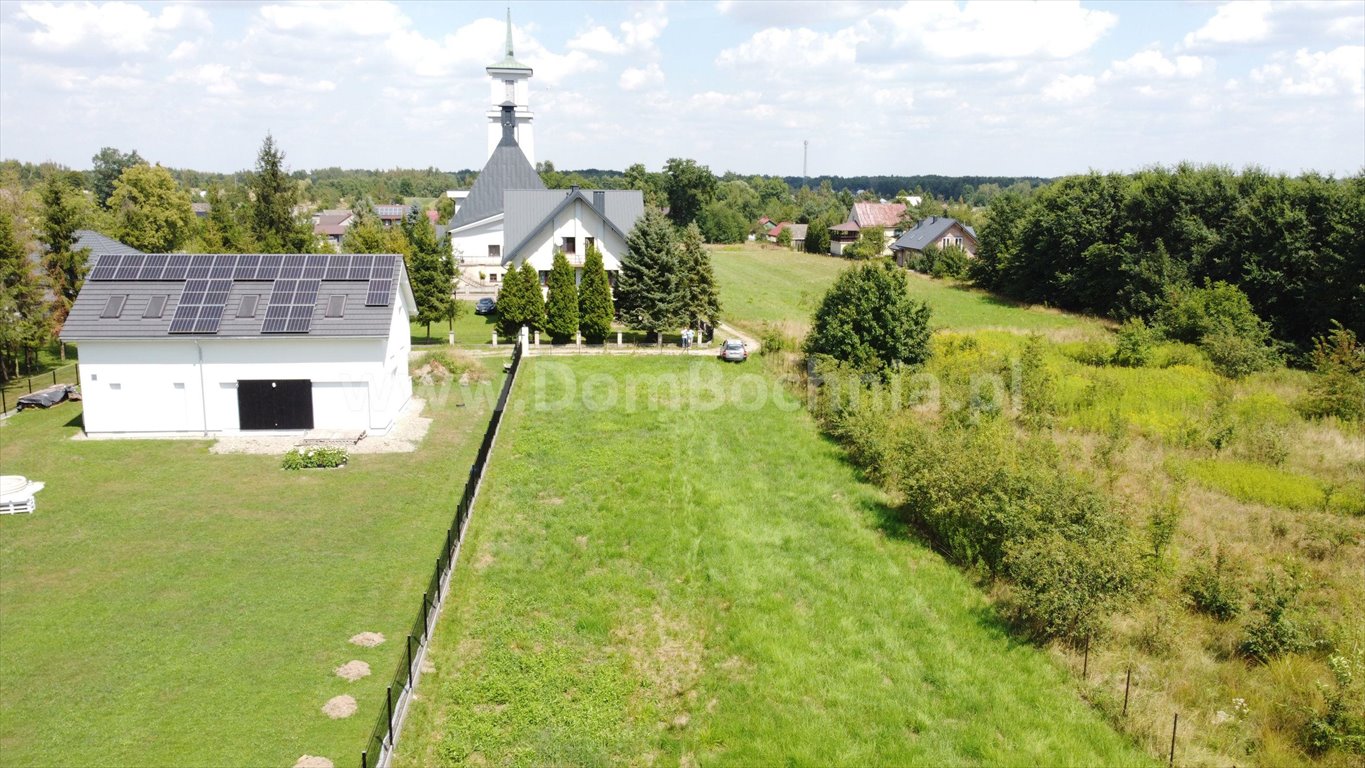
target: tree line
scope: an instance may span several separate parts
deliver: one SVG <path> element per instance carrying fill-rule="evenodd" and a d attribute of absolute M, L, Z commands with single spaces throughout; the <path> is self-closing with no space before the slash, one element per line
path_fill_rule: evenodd
<path fill-rule="evenodd" d="M 1223 283 L 1245 294 L 1256 314 L 1267 322 L 1272 335 L 1302 352 L 1337 323 L 1365 337 L 1365 173 L 1341 180 L 1312 173 L 1292 177 L 1251 169 L 1238 173 L 1223 168 L 1182 165 L 1173 169 L 1155 168 L 1132 174 L 1089 174 L 1061 178 L 1026 197 L 1009 191 L 993 200 L 980 233 L 980 247 L 970 275 L 981 287 L 1022 300 L 1124 319 L 1158 320 L 1161 312 L 1182 295 Z"/>
<path fill-rule="evenodd" d="M 169 169 L 149 164 L 136 153 L 104 148 L 94 158 L 92 176 L 54 167 L 47 168 L 33 187 L 25 190 L 10 167 L 0 181 L 0 328 L 0 378 L 10 378 L 37 367 L 39 351 L 54 343 L 89 270 L 89 252 L 77 247 L 79 229 L 97 230 L 144 252 L 247 253 L 309 253 L 327 249 L 314 235 L 310 220 L 300 212 L 305 187 L 284 165 L 285 154 L 268 134 L 259 150 L 256 168 L 230 187 L 211 187 L 203 198 L 211 204 L 206 217 L 196 217 L 191 195 Z M 452 319 L 459 308 L 450 288 L 456 272 L 448 240 L 439 238 L 424 212 L 412 207 L 400 227 L 384 228 L 367 202 L 356 209 L 357 219 L 342 242 L 342 251 L 357 253 L 395 253 L 403 255 L 418 304 L 418 323 Z"/>
<path fill-rule="evenodd" d="M 661 345 L 664 331 L 684 327 L 702 330 L 719 323 L 721 308 L 712 266 L 699 227 L 693 223 L 679 229 L 655 207 L 648 207 L 627 236 L 614 292 L 605 269 L 602 256 L 594 244 L 588 247 L 580 281 L 576 282 L 574 270 L 561 250 L 557 248 L 542 292 L 541 277 L 529 261 L 506 273 L 498 297 L 499 328 L 504 334 L 515 335 L 521 327 L 548 333 L 555 342 L 573 341 L 580 332 L 589 342 L 599 343 L 606 339 L 615 320 L 632 329 L 646 331 Z"/>

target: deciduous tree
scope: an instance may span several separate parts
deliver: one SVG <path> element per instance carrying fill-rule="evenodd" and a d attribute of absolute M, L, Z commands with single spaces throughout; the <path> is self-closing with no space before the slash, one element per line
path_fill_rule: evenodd
<path fill-rule="evenodd" d="M 115 221 L 114 237 L 135 248 L 150 253 L 168 253 L 176 250 L 190 237 L 195 221 L 189 194 L 178 185 L 167 170 L 159 166 L 136 164 L 128 167 L 116 182 L 114 190 L 107 202 Z"/>
<path fill-rule="evenodd" d="M 113 147 L 104 147 L 92 157 L 92 188 L 95 200 L 99 205 L 108 207 L 110 198 L 114 193 L 116 182 L 128 168 L 138 165 L 146 165 L 146 161 L 135 150 L 126 154 Z"/>
<path fill-rule="evenodd" d="M 680 227 L 697 219 L 703 208 L 714 198 L 717 184 L 714 176 L 707 166 L 698 165 L 695 160 L 689 159 L 673 158 L 668 160 L 665 166 L 665 190 L 669 207 L 669 218 Z"/>
<path fill-rule="evenodd" d="M 904 271 L 888 264 L 859 266 L 843 272 L 823 298 L 814 318 L 814 325 L 806 341 L 805 350 L 808 355 L 827 356 L 866 372 L 882 372 L 904 365 L 918 365 L 928 358 L 930 308 L 909 296 Z"/>

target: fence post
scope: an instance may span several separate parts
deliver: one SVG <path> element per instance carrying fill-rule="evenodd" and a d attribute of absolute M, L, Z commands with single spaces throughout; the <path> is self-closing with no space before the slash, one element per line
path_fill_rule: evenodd
<path fill-rule="evenodd" d="M 387 739 L 391 750 L 395 741 L 393 731 L 393 713 L 392 690 L 391 683 L 386 690 L 386 697 L 388 717 Z"/>
<path fill-rule="evenodd" d="M 436 594 L 437 602 L 439 603 L 441 596 L 441 583 L 443 575 L 442 558 L 437 558 L 436 563 Z"/>
<path fill-rule="evenodd" d="M 1171 768 L 1173 768 L 1174 762 L 1174 757 L 1176 742 L 1176 737 L 1178 725 L 1178 712 L 1174 714 L 1170 750 L 1168 764 Z"/>
<path fill-rule="evenodd" d="M 1083 663 L 1083 679 L 1088 679 L 1088 659 L 1090 643 L 1090 638 L 1087 637 L 1084 650 Z"/>
<path fill-rule="evenodd" d="M 55 368 L 52 372 L 52 384 L 55 386 L 57 383 L 57 372 Z"/>
<path fill-rule="evenodd" d="M 368 768 L 367 757 L 367 750 L 362 750 L 362 759 L 361 768 Z"/>
<path fill-rule="evenodd" d="M 423 620 L 424 624 L 423 635 L 424 638 L 429 637 L 429 628 L 428 624 L 429 620 L 429 608 L 430 604 L 429 597 L 429 593 L 424 592 L 423 597 Z"/>
<path fill-rule="evenodd" d="M 1131 682 L 1131 664 L 1127 671 L 1125 685 L 1125 690 L 1123 708 L 1123 716 L 1126 717 L 1128 712 L 1130 686 Z"/>
<path fill-rule="evenodd" d="M 413 662 L 412 643 L 413 639 L 410 633 L 407 637 L 407 660 L 409 676 L 408 675 L 409 686 L 414 686 L 413 681 Z"/>

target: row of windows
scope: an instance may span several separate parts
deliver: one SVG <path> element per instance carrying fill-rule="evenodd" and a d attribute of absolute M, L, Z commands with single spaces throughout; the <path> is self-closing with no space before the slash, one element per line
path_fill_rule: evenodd
<path fill-rule="evenodd" d="M 577 251 L 577 238 L 573 237 L 565 237 L 561 239 L 560 248 L 566 255 L 576 255 Z M 501 259 L 501 246 L 497 244 L 490 244 L 488 247 L 488 257 L 491 259 Z M 585 237 L 584 240 L 585 251 L 594 247 L 595 243 L 595 237 Z"/>

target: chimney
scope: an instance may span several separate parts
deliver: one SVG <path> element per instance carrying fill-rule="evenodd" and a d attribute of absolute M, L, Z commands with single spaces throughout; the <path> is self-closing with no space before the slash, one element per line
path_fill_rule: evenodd
<path fill-rule="evenodd" d="M 593 193 L 593 207 L 597 212 L 599 214 L 605 217 L 605 191 L 601 190 L 595 190 Z"/>

